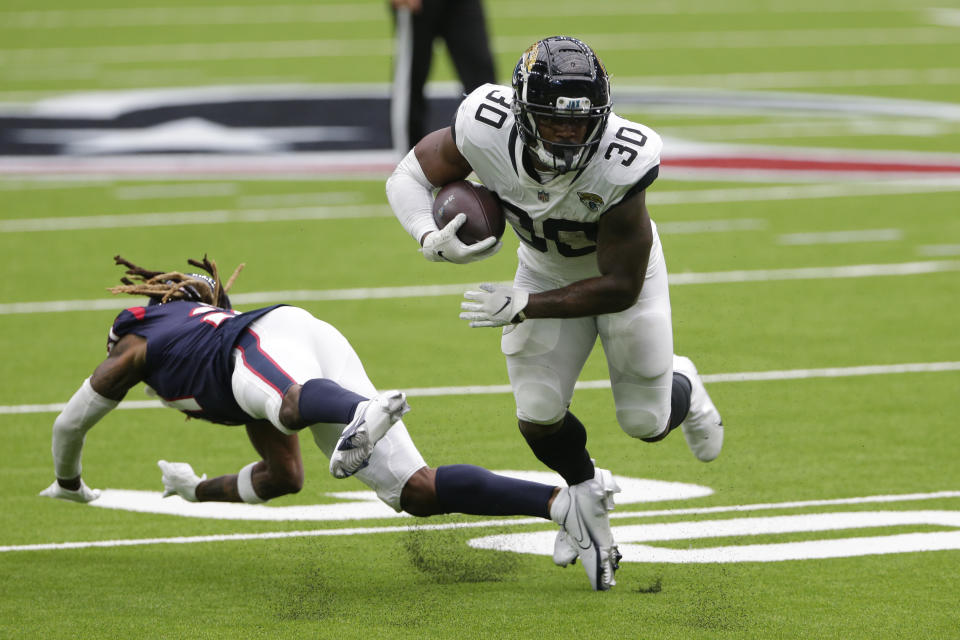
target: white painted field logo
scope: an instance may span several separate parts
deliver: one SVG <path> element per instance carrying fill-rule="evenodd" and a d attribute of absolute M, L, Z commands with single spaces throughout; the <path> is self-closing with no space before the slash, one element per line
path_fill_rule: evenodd
<path fill-rule="evenodd" d="M 159 492 L 104 489 L 100 498 L 90 504 L 97 507 L 201 518 L 270 521 L 336 521 L 393 518 L 409 518 L 408 514 L 398 513 L 381 502 L 373 491 L 356 491 L 327 493 L 329 497 L 349 501 L 331 504 L 294 506 L 277 506 L 211 502 L 195 503 L 185 501 L 178 496 L 163 498 Z M 714 491 L 707 487 L 691 484 L 631 478 L 615 476 L 622 490 L 617 496 L 619 504 L 624 504 L 689 499 L 711 495 Z M 506 470 L 497 472 L 505 476 L 550 484 L 562 484 L 562 477 L 551 472 Z"/>
<path fill-rule="evenodd" d="M 878 511 L 874 512 L 844 512 L 639 525 L 613 526 L 613 533 L 623 557 L 621 561 L 653 563 L 716 563 L 761 562 L 835 558 L 910 552 L 960 549 L 960 511 Z M 771 543 L 690 548 L 669 548 L 655 546 L 649 543 L 719 539 L 726 537 L 763 536 L 790 533 L 852 530 L 895 526 L 927 526 L 950 527 L 953 531 L 826 539 L 784 543 Z M 552 554 L 555 532 L 535 532 L 477 538 L 469 541 L 471 547 L 547 555 Z"/>
<path fill-rule="evenodd" d="M 960 549 L 960 511 L 932 510 L 837 511 L 791 515 L 717 518 L 717 514 L 816 507 L 830 507 L 960 498 L 960 491 L 744 505 L 687 508 L 650 511 L 626 511 L 626 505 L 698 498 L 714 494 L 711 488 L 699 485 L 615 476 L 622 491 L 617 496 L 617 509 L 611 515 L 613 532 L 625 562 L 648 563 L 712 563 L 769 562 Z M 326 494 L 343 502 L 321 505 L 275 506 L 228 503 L 189 503 L 177 497 L 161 498 L 161 493 L 107 489 L 91 506 L 200 518 L 270 521 L 336 521 L 399 518 L 411 521 L 407 514 L 397 513 L 379 501 L 372 491 L 352 491 Z M 551 556 L 556 529 L 473 538 L 467 543 L 473 548 Z M 519 518 L 477 522 L 434 524 L 428 520 L 416 525 L 275 533 L 280 536 L 355 535 L 396 532 L 415 527 L 426 530 L 492 526 L 526 526 L 544 522 L 538 519 Z M 499 471 L 502 475 L 545 483 L 560 484 L 560 477 L 550 472 L 530 471 Z M 681 516 L 704 516 L 708 518 L 665 523 L 617 524 L 623 520 L 646 520 Z M 770 537 L 786 534 L 808 534 L 811 539 L 791 542 L 771 542 Z M 817 532 L 856 532 L 856 536 L 815 539 Z M 903 527 L 904 533 L 869 535 L 871 528 Z M 703 540 L 717 541 L 713 546 L 675 544 Z M 743 537 L 763 538 L 755 544 L 742 544 Z M 737 537 L 741 544 L 723 545 L 723 539 Z M 915 531 L 938 526 L 946 531 Z M 246 539 L 246 534 L 235 534 L 229 539 Z M 275 534 L 253 534 L 249 537 L 271 537 Z M 195 541 L 210 541 L 205 536 Z"/>

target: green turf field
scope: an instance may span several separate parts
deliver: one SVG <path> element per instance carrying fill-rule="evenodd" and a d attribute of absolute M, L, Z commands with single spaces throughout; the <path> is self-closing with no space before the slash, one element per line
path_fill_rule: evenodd
<path fill-rule="evenodd" d="M 408 389 L 413 410 L 404 420 L 429 464 L 473 463 L 495 470 L 543 471 L 517 432 L 497 330 L 470 329 L 457 317 L 462 290 L 479 282 L 511 279 L 517 240 L 509 231 L 501 253 L 468 267 L 427 263 L 387 209 L 381 174 L 356 178 L 124 177 L 107 174 L 44 176 L 0 171 L 0 445 L 6 452 L 0 472 L 0 638 L 646 638 L 653 639 L 814 638 L 960 639 L 960 435 L 955 416 L 960 384 L 960 173 L 942 176 L 672 174 L 668 166 L 647 196 L 670 267 L 676 351 L 694 358 L 727 425 L 724 453 L 710 465 L 696 462 L 677 433 L 655 446 L 631 440 L 616 425 L 601 352 L 588 361 L 572 409 L 587 425 L 591 455 L 635 489 L 613 514 L 614 534 L 626 556 L 612 592 L 593 593 L 580 567 L 558 569 L 547 555 L 483 548 L 492 535 L 509 549 L 553 534 L 550 522 L 453 516 L 416 521 L 376 507 L 357 480 L 334 481 L 322 454 L 304 439 L 306 485 L 301 493 L 249 511 L 174 513 L 178 498 L 162 501 L 158 459 L 185 461 L 211 476 L 235 472 L 256 457 L 242 431 L 193 421 L 149 403 L 141 388 L 87 435 L 84 481 L 104 490 L 105 509 L 37 497 L 53 479 L 49 432 L 58 409 L 103 357 L 106 332 L 124 300 L 110 301 L 106 288 L 117 282 L 116 253 L 146 267 L 179 267 L 207 252 L 225 270 L 247 263 L 232 293 L 240 310 L 290 300 L 334 324 L 352 341 L 377 387 Z M 618 87 L 743 97 L 735 109 L 626 103 L 618 111 L 655 129 L 671 143 L 720 143 L 790 151 L 831 148 L 891 162 L 924 151 L 956 167 L 960 146 L 960 7 L 956 0 L 925 6 L 906 0 L 559 1 L 552 8 L 499 0 L 486 2 L 499 74 L 505 82 L 520 51 L 540 37 L 561 33 L 582 37 L 599 52 Z M 220 85 L 386 83 L 390 69 L 391 29 L 385 2 L 95 1 L 6 0 L 0 12 L 0 111 L 79 91 Z M 441 47 L 433 79 L 448 83 L 454 77 Z M 790 105 L 834 100 L 846 107 L 819 111 Z M 362 517 L 335 519 L 351 503 Z"/>

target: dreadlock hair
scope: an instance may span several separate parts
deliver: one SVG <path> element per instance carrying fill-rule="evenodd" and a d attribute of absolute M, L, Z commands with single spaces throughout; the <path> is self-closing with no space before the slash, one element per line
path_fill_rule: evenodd
<path fill-rule="evenodd" d="M 145 295 L 162 304 L 172 300 L 184 300 L 204 303 L 227 309 L 232 308 L 227 293 L 246 264 L 242 262 L 234 271 L 225 285 L 221 284 L 216 262 L 209 260 L 205 254 L 202 260 L 187 259 L 190 265 L 204 270 L 212 276 L 213 286 L 204 279 L 200 279 L 197 274 L 184 274 L 176 271 L 168 272 L 147 270 L 132 263 L 118 255 L 114 256 L 115 264 L 127 267 L 125 274 L 133 278 L 121 277 L 122 284 L 107 289 L 115 294 Z"/>

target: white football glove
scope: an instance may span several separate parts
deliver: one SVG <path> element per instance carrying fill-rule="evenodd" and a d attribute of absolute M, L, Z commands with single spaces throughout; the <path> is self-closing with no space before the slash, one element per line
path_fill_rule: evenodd
<path fill-rule="evenodd" d="M 207 478 L 205 473 L 201 478 L 196 475 L 190 464 L 186 463 L 173 463 L 163 460 L 159 460 L 158 465 L 162 473 L 162 481 L 165 489 L 163 494 L 164 498 L 177 495 L 190 502 L 197 502 L 196 488 L 199 483 Z"/>
<path fill-rule="evenodd" d="M 465 291 L 464 298 L 468 301 L 461 303 L 462 312 L 458 317 L 470 321 L 470 327 L 495 327 L 522 322 L 525 318 L 521 314 L 528 302 L 529 292 L 517 288 L 497 286 L 489 283 L 482 283 L 479 291 Z"/>
<path fill-rule="evenodd" d="M 420 250 L 427 260 L 436 262 L 445 261 L 461 264 L 469 263 L 490 257 L 498 252 L 503 243 L 494 236 L 491 236 L 471 245 L 466 245 L 457 237 L 456 232 L 466 221 L 465 213 L 460 213 L 443 228 L 428 234 L 424 240 L 423 246 Z"/>
<path fill-rule="evenodd" d="M 71 490 L 61 487 L 56 480 L 46 489 L 38 494 L 41 496 L 81 503 L 88 503 L 99 498 L 101 494 L 100 489 L 90 489 L 81 478 L 79 490 Z"/>

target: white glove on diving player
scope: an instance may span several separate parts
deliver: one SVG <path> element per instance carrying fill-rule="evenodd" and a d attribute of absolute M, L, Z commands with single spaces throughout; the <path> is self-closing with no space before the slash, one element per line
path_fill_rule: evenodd
<path fill-rule="evenodd" d="M 503 243 L 495 237 L 491 236 L 471 245 L 466 245 L 457 237 L 456 232 L 466 221 L 466 214 L 460 213 L 443 228 L 428 234 L 424 240 L 421 252 L 427 260 L 436 262 L 447 261 L 460 264 L 464 264 L 488 258 L 498 252 Z"/>
<path fill-rule="evenodd" d="M 100 489 L 90 489 L 81 478 L 79 490 L 71 490 L 61 487 L 56 480 L 46 489 L 38 494 L 41 496 L 81 503 L 88 503 L 99 498 L 101 494 Z"/>
<path fill-rule="evenodd" d="M 469 301 L 461 303 L 462 312 L 458 317 L 470 321 L 470 327 L 495 327 L 522 322 L 526 318 L 521 314 L 528 302 L 529 292 L 517 288 L 498 286 L 488 283 L 482 283 L 479 291 L 465 291 L 464 298 Z"/>
<path fill-rule="evenodd" d="M 161 470 L 164 489 L 163 498 L 178 495 L 185 500 L 192 502 L 197 502 L 196 491 L 197 484 L 207 479 L 206 473 L 202 476 L 197 476 L 189 463 L 173 463 L 163 460 L 159 460 L 158 465 Z"/>

